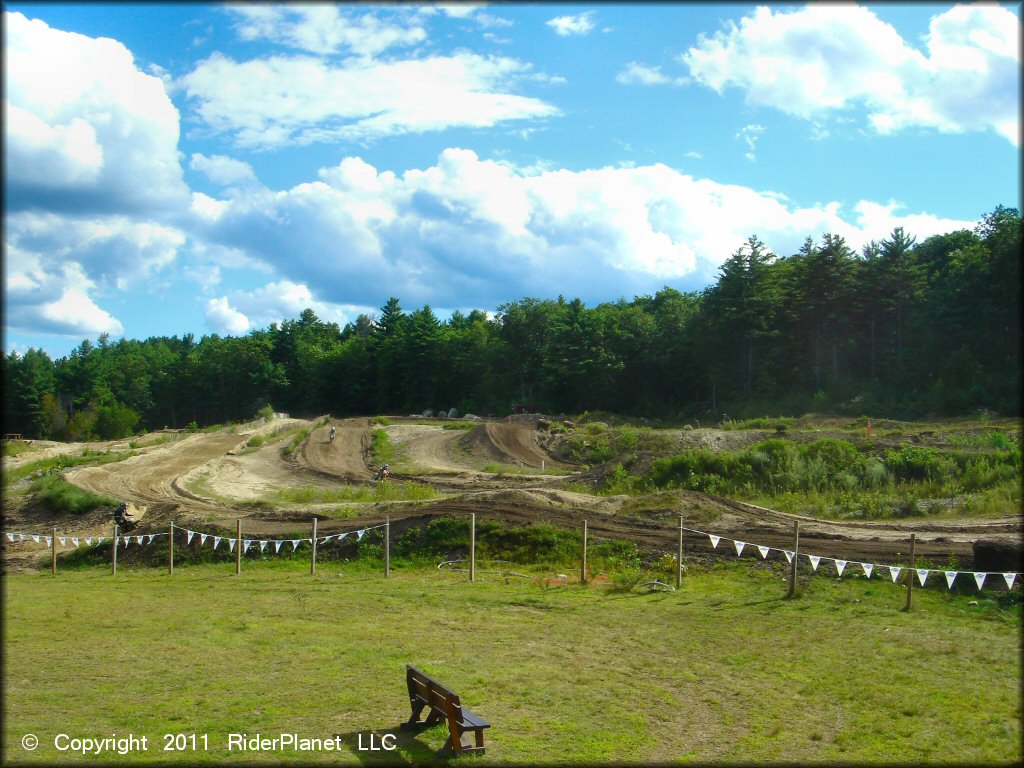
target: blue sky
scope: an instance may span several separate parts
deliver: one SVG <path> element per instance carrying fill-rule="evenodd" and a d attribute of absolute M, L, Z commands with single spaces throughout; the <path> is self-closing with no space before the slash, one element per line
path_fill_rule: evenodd
<path fill-rule="evenodd" d="M 718 266 L 753 233 L 781 256 L 794 253 L 806 237 L 837 232 L 855 249 L 900 227 L 920 238 L 968 227 L 999 204 L 1020 208 L 1020 5 L 875 4 L 867 5 L 368 5 L 56 4 L 8 3 L 4 14 L 5 148 L 4 342 L 7 351 L 36 347 L 61 357 L 85 338 L 196 334 L 240 335 L 313 308 L 321 318 L 343 324 L 397 296 L 408 310 L 429 303 L 442 318 L 456 308 L 495 311 L 502 302 L 527 297 L 581 297 L 588 305 L 655 292 L 665 285 L 691 291 L 713 282 Z"/>

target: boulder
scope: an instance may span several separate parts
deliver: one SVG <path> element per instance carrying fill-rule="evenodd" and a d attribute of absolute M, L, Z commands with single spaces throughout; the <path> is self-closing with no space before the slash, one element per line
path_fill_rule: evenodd
<path fill-rule="evenodd" d="M 973 570 L 980 572 L 1023 572 L 1024 549 L 1021 542 L 1011 542 L 999 540 L 983 540 L 974 541 L 973 547 L 974 559 Z"/>
<path fill-rule="evenodd" d="M 454 407 L 449 410 L 447 414 L 449 418 L 459 418 L 460 415 L 458 410 Z"/>
<path fill-rule="evenodd" d="M 422 416 L 425 417 L 433 417 L 435 412 L 431 409 L 427 409 L 422 412 Z"/>

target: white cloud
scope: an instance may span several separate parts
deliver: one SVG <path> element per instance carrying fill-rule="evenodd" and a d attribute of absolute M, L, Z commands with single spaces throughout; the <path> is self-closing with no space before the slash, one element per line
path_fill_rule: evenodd
<path fill-rule="evenodd" d="M 754 232 L 780 254 L 795 253 L 807 236 L 818 239 L 824 231 L 841 234 L 856 248 L 901 226 L 921 237 L 974 225 L 900 210 L 899 205 L 861 201 L 845 212 L 837 201 L 800 208 L 781 195 L 695 178 L 661 165 L 600 168 L 582 171 L 526 169 L 479 158 L 473 151 L 445 149 L 434 166 L 394 174 L 352 157 L 319 172 L 320 180 L 277 192 L 252 192 L 231 197 L 219 218 L 208 226 L 207 237 L 272 266 L 280 277 L 274 292 L 284 317 L 314 296 L 327 305 L 380 305 L 394 294 L 409 305 L 492 306 L 518 296 L 564 294 L 596 299 L 654 291 L 668 280 L 699 287 L 714 275 L 719 264 Z M 275 304 L 267 295 L 231 295 L 230 305 L 255 318 L 255 307 Z"/>
<path fill-rule="evenodd" d="M 756 144 L 761 135 L 765 131 L 764 127 L 758 124 L 747 124 L 736 134 L 735 138 L 743 141 L 747 146 L 748 150 L 743 156 L 750 161 L 756 161 Z"/>
<path fill-rule="evenodd" d="M 215 183 L 224 186 L 252 183 L 257 180 L 252 166 L 247 163 L 222 155 L 213 155 L 208 157 L 200 153 L 193 153 L 189 167 L 202 173 Z"/>
<path fill-rule="evenodd" d="M 690 150 L 685 153 L 685 157 L 692 159 L 703 159 L 702 153 L 695 151 Z"/>
<path fill-rule="evenodd" d="M 882 21 L 867 7 L 821 4 L 790 12 L 761 7 L 724 31 L 702 37 L 682 58 L 695 80 L 720 92 L 732 86 L 745 90 L 747 103 L 768 106 L 808 120 L 819 120 L 830 112 L 865 106 L 871 127 L 883 134 L 918 126 L 949 132 L 994 130 L 1015 144 L 1019 144 L 1020 20 L 1011 10 L 994 5 L 957 6 L 932 18 L 926 42 L 927 55 L 908 44 L 892 26 Z"/>
<path fill-rule="evenodd" d="M 24 211 L 8 214 L 6 240 L 8 246 L 36 256 L 43 269 L 55 273 L 68 264 L 78 265 L 87 279 L 107 289 L 127 290 L 174 263 L 178 252 L 185 241 L 185 235 L 177 229 L 152 222 L 132 220 L 126 217 L 71 218 L 52 213 L 39 213 Z"/>
<path fill-rule="evenodd" d="M 168 97 L 161 79 L 138 70 L 130 51 L 117 41 L 60 31 L 17 12 L 5 12 L 5 146 L 6 208 L 10 210 L 39 207 L 70 212 L 151 212 L 171 210 L 188 198 L 176 147 L 179 134 L 178 113 Z"/>
<path fill-rule="evenodd" d="M 239 62 L 216 52 L 180 80 L 198 115 L 214 132 L 234 134 L 236 143 L 242 147 L 266 149 L 291 144 L 364 139 L 395 134 L 438 130 L 454 126 L 489 127 L 503 121 L 546 117 L 560 114 L 556 108 L 538 99 L 517 95 L 509 91 L 516 79 L 529 75 L 529 65 L 507 57 L 487 57 L 464 52 L 453 55 L 383 63 L 351 59 L 336 65 L 311 57 L 277 57 Z"/>
<path fill-rule="evenodd" d="M 421 26 L 383 21 L 374 13 L 357 13 L 354 9 L 359 6 L 341 6 L 323 3 L 308 5 L 293 4 L 283 5 L 259 4 L 227 5 L 225 10 L 239 18 L 236 29 L 242 40 L 266 39 L 276 43 L 318 54 L 332 54 L 343 50 L 362 56 L 373 56 L 395 46 L 409 46 L 426 40 L 426 32 Z"/>
<path fill-rule="evenodd" d="M 343 326 L 360 313 L 368 313 L 374 310 L 370 307 L 334 304 L 317 300 L 307 285 L 283 280 L 272 282 L 254 291 L 235 291 L 218 299 L 211 299 L 207 305 L 207 324 L 218 332 L 245 333 L 238 330 L 245 322 L 245 328 L 264 327 L 272 323 L 295 318 L 305 309 L 312 309 L 321 321 L 335 322 Z"/>
<path fill-rule="evenodd" d="M 8 244 L 5 248 L 5 324 L 10 329 L 81 337 L 108 333 L 116 335 L 123 333 L 123 327 L 119 321 L 96 304 L 89 294 L 96 286 L 85 274 L 79 264 L 67 263 L 51 268 L 44 264 L 38 255 Z"/>
<path fill-rule="evenodd" d="M 595 25 L 593 19 L 594 14 L 591 10 L 584 13 L 576 15 L 569 15 L 552 18 L 545 23 L 554 29 L 557 34 L 561 36 L 580 35 L 585 35 L 592 31 Z"/>
<path fill-rule="evenodd" d="M 250 327 L 249 319 L 230 305 L 226 297 L 210 299 L 206 304 L 205 319 L 208 327 L 215 333 L 222 335 L 238 336 L 246 333 Z"/>
<path fill-rule="evenodd" d="M 616 77 L 616 81 L 623 84 L 656 85 L 666 84 L 679 85 L 684 85 L 689 82 L 687 78 L 672 78 L 662 73 L 660 67 L 650 67 L 634 61 L 629 63 Z"/>

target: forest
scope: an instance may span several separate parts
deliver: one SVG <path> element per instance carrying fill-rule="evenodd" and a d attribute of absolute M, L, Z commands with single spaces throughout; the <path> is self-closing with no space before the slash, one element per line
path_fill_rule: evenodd
<path fill-rule="evenodd" d="M 831 412 L 904 419 L 989 412 L 1016 416 L 1020 411 L 1020 293 L 1021 219 L 1017 209 L 999 206 L 973 228 L 919 240 L 901 228 L 856 252 L 839 236 L 827 233 L 817 243 L 809 237 L 796 254 L 780 257 L 754 235 L 722 264 L 716 282 L 699 292 L 682 292 L 667 286 L 655 294 L 588 307 L 580 300 L 523 298 L 503 304 L 492 313 L 476 310 L 440 321 L 429 305 L 408 311 L 393 297 L 374 315 L 361 315 L 343 328 L 320 320 L 312 310 L 239 337 L 195 336 L 84 340 L 68 356 L 53 360 L 39 349 L 4 354 L 4 429 L 33 439 L 115 439 L 143 430 L 205 426 L 250 418 L 267 406 L 294 416 L 416 413 L 453 407 L 462 413 L 507 415 L 513 402 L 536 402 L 546 413 L 612 412 L 629 416 L 672 421 Z"/>

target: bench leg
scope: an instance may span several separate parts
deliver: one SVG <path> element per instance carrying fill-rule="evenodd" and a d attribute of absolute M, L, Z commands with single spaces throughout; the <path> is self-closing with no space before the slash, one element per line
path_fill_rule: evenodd
<path fill-rule="evenodd" d="M 424 724 L 418 722 L 425 704 L 420 702 L 412 704 L 412 713 L 409 721 L 402 723 L 400 727 L 407 730 L 418 727 L 422 727 Z"/>

